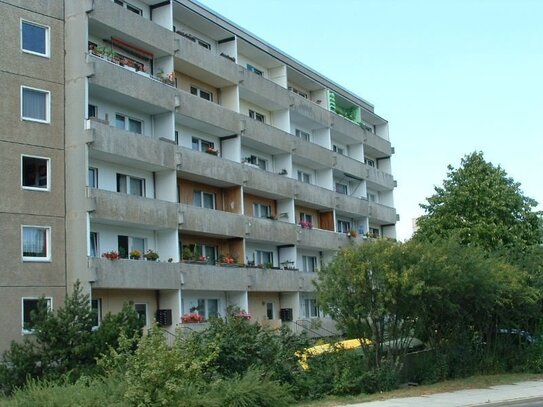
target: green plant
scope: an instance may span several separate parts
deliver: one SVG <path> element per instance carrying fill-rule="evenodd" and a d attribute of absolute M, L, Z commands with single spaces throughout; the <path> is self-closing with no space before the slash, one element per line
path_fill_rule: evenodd
<path fill-rule="evenodd" d="M 144 258 L 149 261 L 157 261 L 159 257 L 158 253 L 150 249 L 144 254 Z"/>
<path fill-rule="evenodd" d="M 130 258 L 131 259 L 137 260 L 141 259 L 141 252 L 138 250 L 133 250 L 129 252 Z"/>

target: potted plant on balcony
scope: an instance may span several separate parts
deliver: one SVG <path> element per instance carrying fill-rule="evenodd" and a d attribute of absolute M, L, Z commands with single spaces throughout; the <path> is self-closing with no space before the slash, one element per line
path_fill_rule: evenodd
<path fill-rule="evenodd" d="M 129 254 L 130 259 L 136 260 L 140 260 L 142 255 L 140 251 L 138 250 L 131 250 Z"/>
<path fill-rule="evenodd" d="M 157 261 L 159 257 L 158 253 L 150 249 L 144 254 L 144 258 L 149 261 Z"/>
<path fill-rule="evenodd" d="M 219 153 L 218 149 L 212 148 L 213 147 L 208 147 L 206 151 L 209 154 L 217 156 Z"/>
<path fill-rule="evenodd" d="M 300 225 L 302 229 L 312 229 L 313 227 L 312 223 L 308 221 L 304 220 L 303 220 L 299 222 L 299 226 Z"/>
<path fill-rule="evenodd" d="M 112 261 L 119 260 L 121 257 L 119 253 L 120 252 L 115 251 L 111 250 L 113 251 L 106 252 L 102 254 L 102 257 Z"/>
<path fill-rule="evenodd" d="M 192 313 L 185 314 L 181 316 L 181 323 L 187 324 L 188 323 L 200 323 L 205 322 L 205 320 L 204 316 L 199 314 L 195 312 L 190 312 Z"/>
<path fill-rule="evenodd" d="M 219 264 L 225 266 L 237 266 L 236 260 L 235 257 L 229 254 L 225 255 L 220 255 L 219 258 Z"/>

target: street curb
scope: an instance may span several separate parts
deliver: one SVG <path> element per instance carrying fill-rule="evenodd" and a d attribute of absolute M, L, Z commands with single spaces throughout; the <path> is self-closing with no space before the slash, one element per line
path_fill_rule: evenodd
<path fill-rule="evenodd" d="M 484 403 L 470 404 L 464 407 L 474 407 L 490 405 L 493 407 L 499 407 L 514 406 L 518 404 L 522 404 L 528 402 L 532 402 L 543 401 L 543 396 L 537 396 L 533 397 L 526 397 L 509 399 L 505 400 L 501 400 L 494 402 L 490 400 Z"/>

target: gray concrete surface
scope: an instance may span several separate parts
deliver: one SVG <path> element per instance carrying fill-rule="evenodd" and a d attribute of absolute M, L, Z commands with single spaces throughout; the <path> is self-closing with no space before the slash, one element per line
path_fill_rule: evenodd
<path fill-rule="evenodd" d="M 449 407 L 486 406 L 513 406 L 526 405 L 530 406 L 543 405 L 543 380 L 522 382 L 508 385 L 499 385 L 481 389 L 471 389 L 414 397 L 399 398 L 387 400 L 353 404 L 349 404 L 349 407 L 409 407 L 413 406 L 420 407 L 430 406 Z"/>

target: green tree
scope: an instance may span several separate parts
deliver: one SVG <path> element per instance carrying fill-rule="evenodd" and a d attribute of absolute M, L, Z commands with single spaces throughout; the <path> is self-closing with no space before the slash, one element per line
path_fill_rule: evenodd
<path fill-rule="evenodd" d="M 325 312 L 331 315 L 341 330 L 350 338 L 363 338 L 370 339 L 374 345 L 369 347 L 375 366 L 380 366 L 383 354 L 383 342 L 393 339 L 407 338 L 415 323 L 417 303 L 413 302 L 412 289 L 413 281 L 410 277 L 417 260 L 417 253 L 401 243 L 388 240 L 377 240 L 379 241 L 349 247 L 341 250 L 331 263 L 319 271 L 319 279 L 317 284 L 318 302 Z M 398 343 L 399 351 L 404 351 L 408 341 Z"/>
<path fill-rule="evenodd" d="M 530 246 L 542 243 L 542 213 L 534 210 L 538 203 L 523 194 L 518 183 L 508 176 L 500 166 L 496 167 L 484 159 L 482 152 L 474 152 L 462 158 L 460 168 L 456 169 L 449 164 L 447 177 L 443 182 L 443 187 L 435 187 L 435 194 L 428 198 L 426 204 L 420 204 L 427 213 L 418 220 L 418 229 L 414 236 L 415 239 L 430 241 L 439 238 L 455 238 L 465 245 L 478 245 L 488 251 L 515 250 L 523 251 Z"/>
<path fill-rule="evenodd" d="M 125 336 L 137 336 L 141 334 L 141 323 L 133 307 L 125 306 L 120 314 L 106 316 L 99 329 L 95 328 L 96 313 L 91 309 L 89 295 L 83 293 L 80 283 L 77 281 L 71 294 L 65 297 L 63 306 L 54 312 L 50 311 L 44 298 L 40 299 L 37 310 L 32 313 L 33 335 L 27 335 L 20 343 L 13 341 L 9 350 L 4 353 L 0 367 L 0 382 L 2 392 L 9 393 L 16 387 L 23 386 L 29 378 L 57 380 L 62 377 L 68 380 L 74 380 L 94 370 L 96 365 L 96 358 L 110 347 L 117 347 L 121 331 Z"/>

